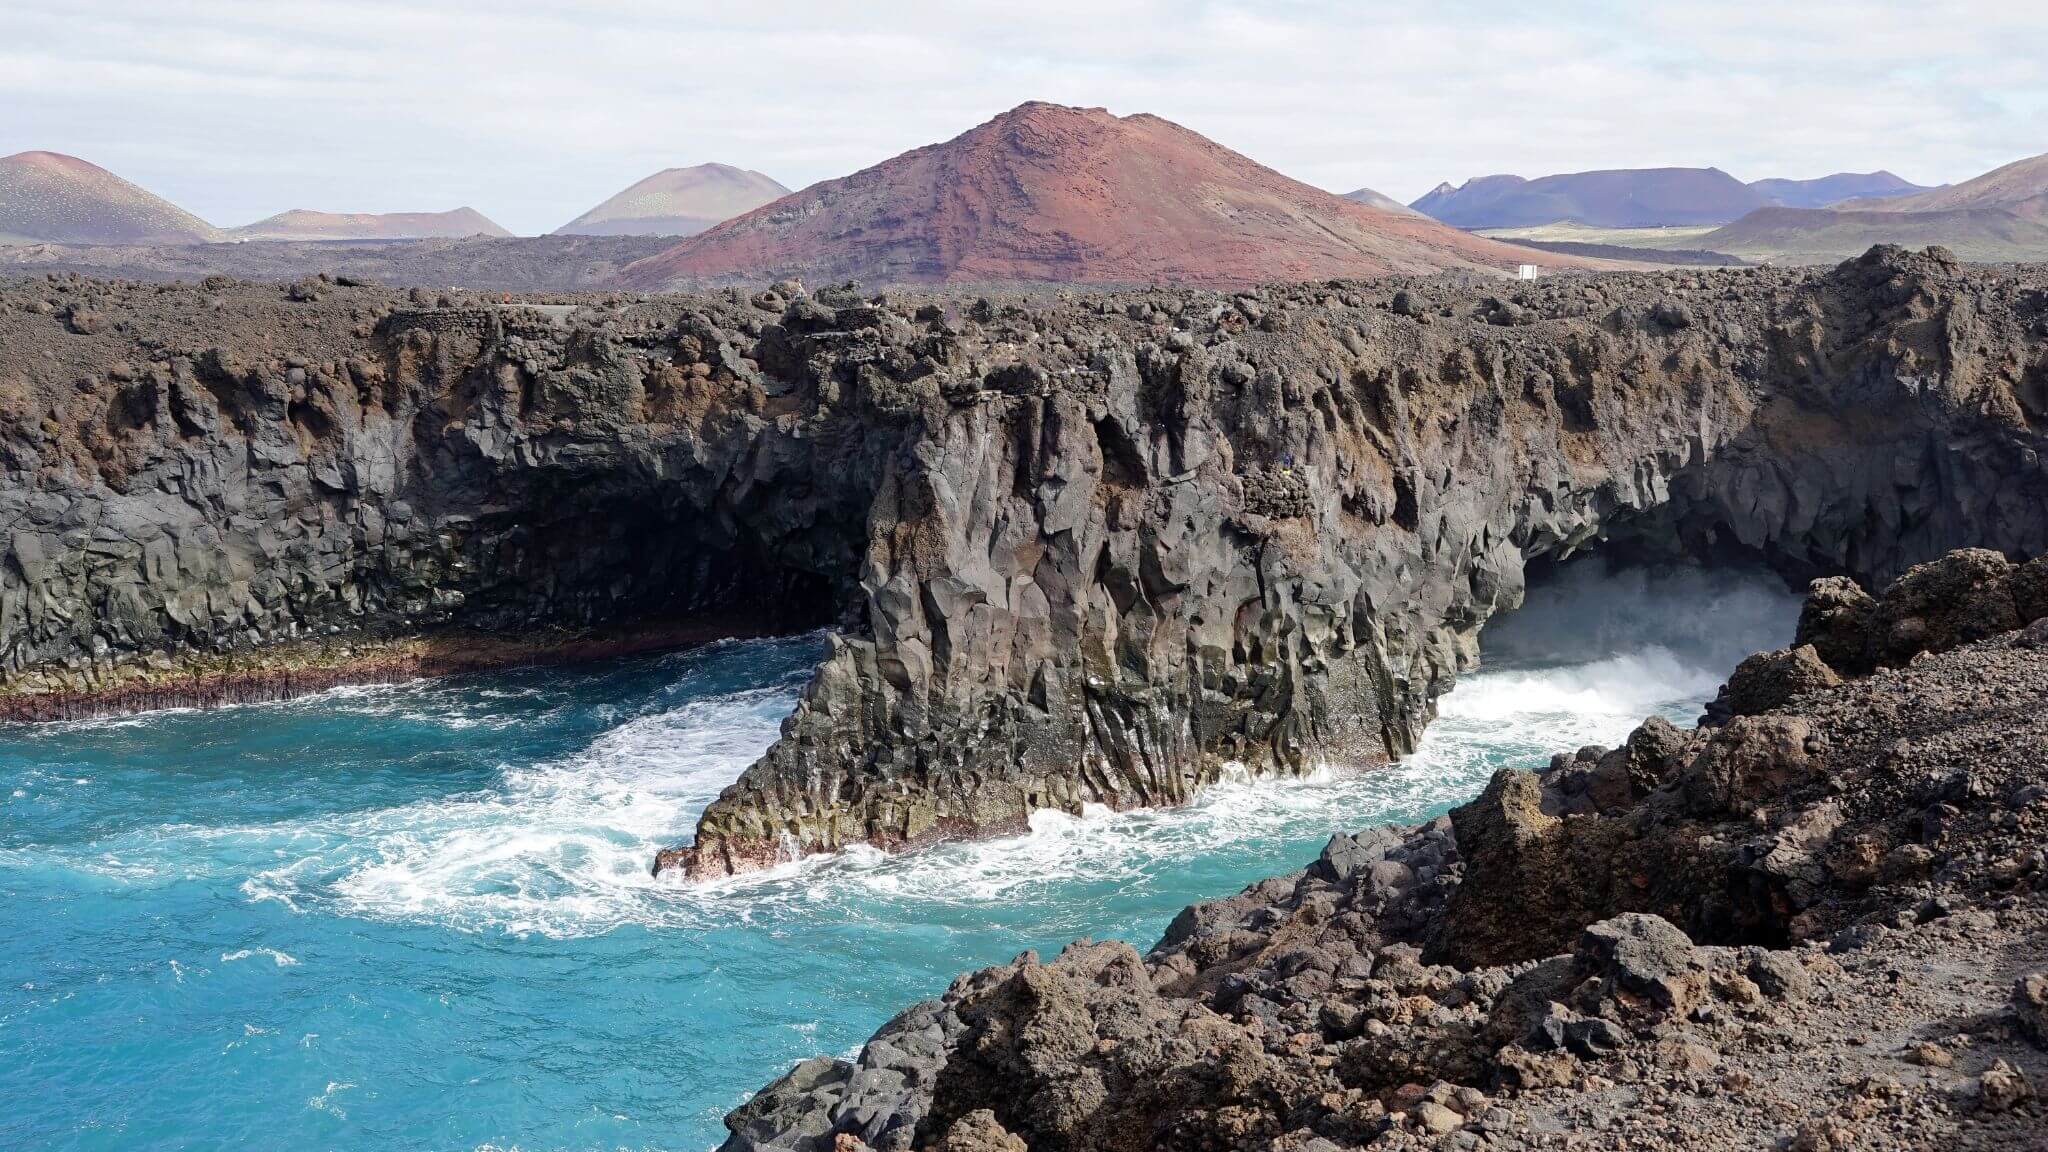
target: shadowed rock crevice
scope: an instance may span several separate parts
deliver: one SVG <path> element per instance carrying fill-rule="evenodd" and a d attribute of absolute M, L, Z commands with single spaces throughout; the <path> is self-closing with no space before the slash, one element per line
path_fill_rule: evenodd
<path fill-rule="evenodd" d="M 536 625 L 584 629 L 631 628 L 645 623 L 726 617 L 749 620 L 773 631 L 802 631 L 837 624 L 856 611 L 848 596 L 846 575 L 793 568 L 757 530 L 724 510 L 703 508 L 680 498 L 678 488 L 656 475 L 628 475 L 591 478 L 547 478 L 522 497 L 520 511 L 485 518 L 478 526 L 493 542 L 477 561 L 486 568 L 477 593 L 454 619 L 461 624 L 497 631 Z"/>
<path fill-rule="evenodd" d="M 316 279 L 283 289 L 222 281 L 169 290 L 54 279 L 5 292 L 6 347 L 24 352 L 0 365 L 8 472 L 0 497 L 7 553 L 0 569 L 0 635 L 7 716 L 84 715 L 101 708 L 260 699 L 340 682 L 574 654 L 582 657 L 734 634 L 864 626 L 858 571 L 868 506 L 892 432 L 825 417 L 799 429 L 760 415 L 778 402 L 754 361 L 734 348 L 760 339 L 759 313 L 740 305 L 719 314 L 599 303 L 581 323 L 572 314 L 407 295 Z M 67 296 L 121 318 L 106 334 L 85 337 L 47 322 Z"/>

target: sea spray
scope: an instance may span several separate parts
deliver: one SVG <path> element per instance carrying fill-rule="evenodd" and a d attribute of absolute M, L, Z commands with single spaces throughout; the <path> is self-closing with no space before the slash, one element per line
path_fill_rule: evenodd
<path fill-rule="evenodd" d="M 1757 568 L 1678 566 L 1617 566 L 1604 556 L 1591 553 L 1536 573 L 1521 609 L 1496 616 L 1481 632 L 1481 649 L 1489 663 L 1578 664 L 1623 652 L 1663 649 L 1699 674 L 1721 679 L 1738 661 L 1761 647 L 1777 647 L 1791 640 L 1802 598 L 1775 574 Z"/>

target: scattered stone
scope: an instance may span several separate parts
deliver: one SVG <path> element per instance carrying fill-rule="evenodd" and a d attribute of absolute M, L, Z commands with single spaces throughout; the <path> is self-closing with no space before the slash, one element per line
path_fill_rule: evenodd
<path fill-rule="evenodd" d="M 1929 1041 L 1923 1041 L 1913 1044 L 1908 1050 L 1908 1059 L 1919 1066 L 1941 1069 L 1952 1067 L 1954 1060 L 1948 1051 L 1939 1044 Z"/>
<path fill-rule="evenodd" d="M 2005 1112 L 2031 1100 L 2034 1094 L 2031 1083 L 2025 1074 L 2001 1058 L 1977 1078 L 1976 1093 L 1979 1107 L 1988 1112 Z"/>
<path fill-rule="evenodd" d="M 1409 1113 L 1424 1131 L 1438 1135 L 1446 1134 L 1459 1128 L 1464 1122 L 1464 1117 L 1450 1108 L 1425 1099 L 1413 1107 Z"/>
<path fill-rule="evenodd" d="M 1854 1131 L 1832 1117 L 1803 1123 L 1798 1129 L 1788 1146 L 1790 1152 L 1843 1152 L 1855 1146 Z"/>

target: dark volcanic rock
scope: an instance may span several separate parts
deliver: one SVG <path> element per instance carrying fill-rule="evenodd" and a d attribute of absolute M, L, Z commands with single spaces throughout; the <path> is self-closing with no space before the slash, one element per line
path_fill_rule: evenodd
<path fill-rule="evenodd" d="M 1708 716 L 1719 721 L 1735 715 L 1750 715 L 1773 710 L 1801 693 L 1840 684 L 1840 676 L 1827 664 L 1823 662 L 1812 643 L 1793 648 L 1751 655 L 1742 662 L 1707 710 Z"/>
<path fill-rule="evenodd" d="M 1600 542 L 1701 557 L 1758 554 L 1792 573 L 1845 572 L 1876 585 L 1962 544 L 2026 555 L 2048 549 L 2048 485 L 2032 415 L 2045 295 L 2022 273 L 1969 271 L 1942 259 L 1883 249 L 1822 276 L 1772 270 L 1552 279 L 1505 295 L 1499 283 L 1334 282 L 1233 293 L 1156 291 L 1034 300 L 877 297 L 850 287 L 690 298 L 586 297 L 553 309 L 310 280 L 298 294 L 214 279 L 196 288 L 27 280 L 0 294 L 7 562 L 0 572 L 0 646 L 8 707 L 27 716 L 65 692 L 88 703 L 216 663 L 259 667 L 277 651 L 443 629 L 621 628 L 780 609 L 786 626 L 844 625 L 776 746 L 704 812 L 696 840 L 661 864 L 711 875 L 864 841 L 888 847 L 1022 828 L 1032 809 L 1178 804 L 1237 760 L 1260 772 L 1297 773 L 1321 758 L 1369 765 L 1410 751 L 1492 614 L 1520 603 L 1524 563 Z M 1587 775 L 1579 807 L 1605 812 L 1673 769 L 1660 755 Z M 1885 660 L 1906 631 L 1966 638 L 2001 620 L 1993 598 L 1953 621 L 1930 608 L 1884 622 Z M 71 334 L 59 316 L 97 314 L 95 333 Z"/>
<path fill-rule="evenodd" d="M 2023 418 L 1988 418 L 1961 395 L 2005 386 L 1989 363 L 1959 371 L 1915 316 L 1960 315 L 1952 265 L 1882 252 L 1756 308 L 1736 273 L 1720 296 L 1647 284 L 1603 317 L 1563 318 L 1578 306 L 1559 294 L 1529 298 L 1530 323 L 1504 329 L 1486 322 L 1485 296 L 1449 307 L 1471 322 L 1420 326 L 1275 290 L 1206 305 L 1200 295 L 1124 308 L 1150 326 L 1105 345 L 1031 315 L 981 320 L 984 339 L 1007 331 L 1018 362 L 982 374 L 976 402 L 928 412 L 909 487 L 883 488 L 862 576 L 873 642 L 850 642 L 828 661 L 781 743 L 704 814 L 695 846 L 664 858 L 696 874 L 750 868 L 784 853 L 1020 828 L 1032 807 L 1180 803 L 1231 760 L 1288 773 L 1321 756 L 1367 764 L 1411 750 L 1441 691 L 1473 660 L 1480 624 L 1520 600 L 1522 564 L 1607 533 L 1709 555 L 1749 548 L 1793 570 L 1845 569 L 1878 581 L 1964 542 L 2027 552 L 2048 544 L 2048 517 L 2009 514 L 2011 489 L 2041 490 L 2037 434 Z M 1994 344 L 2023 345 L 2018 314 L 1971 295 L 1970 323 Z M 1966 461 L 1967 481 L 1900 485 L 1900 472 L 1937 459 Z M 1939 380 L 1954 401 L 1930 406 L 1905 377 Z M 1732 349 L 1714 335 L 1734 323 L 1769 340 Z M 1691 326 L 1655 323 L 1682 298 Z"/>
<path fill-rule="evenodd" d="M 1877 601 L 1851 578 L 1838 576 L 1813 581 L 1803 605 L 1796 632 L 1797 645 L 1812 648 L 1823 663 L 1845 675 L 1866 675 L 1875 667 L 1879 656 Z"/>

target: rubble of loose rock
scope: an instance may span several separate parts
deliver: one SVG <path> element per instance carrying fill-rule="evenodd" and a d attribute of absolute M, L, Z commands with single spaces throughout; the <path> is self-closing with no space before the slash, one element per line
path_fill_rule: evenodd
<path fill-rule="evenodd" d="M 1621 747 L 1560 755 L 1544 772 L 1501 771 L 1479 798 L 1426 825 L 1336 836 L 1309 867 L 1183 911 L 1148 954 L 1121 943 L 1077 942 L 1047 962 L 1034 955 L 968 975 L 884 1028 L 855 1061 L 812 1060 L 733 1114 L 727 1152 L 827 1149 L 1242 1150 L 1607 1148 L 2040 1149 L 2048 1121 L 2048 650 L 2026 642 L 2029 612 L 1998 615 L 2041 569 L 1962 551 L 1910 570 L 1857 610 L 1861 636 L 1840 624 L 1843 584 L 1817 580 L 1793 652 L 1802 669 L 1826 650 L 1845 660 L 1764 693 L 1735 686 L 1697 730 L 1648 721 Z"/>

